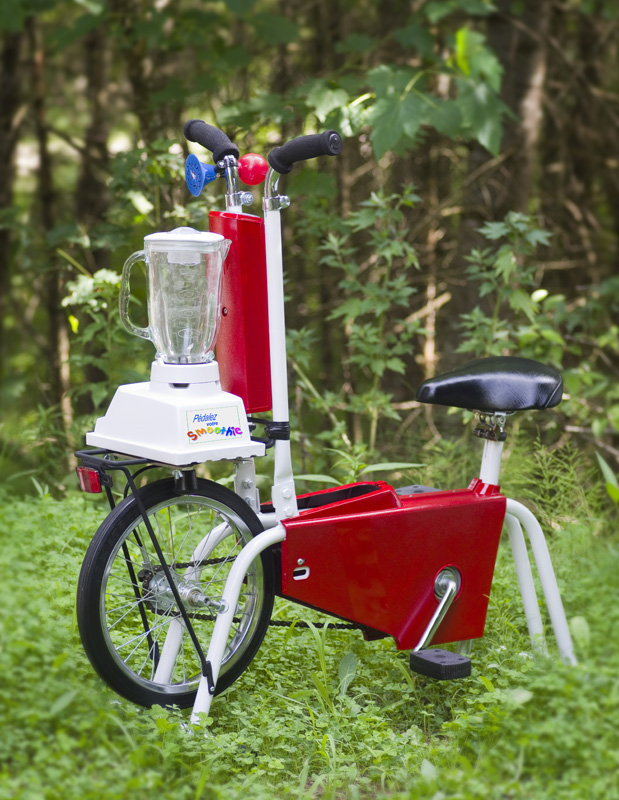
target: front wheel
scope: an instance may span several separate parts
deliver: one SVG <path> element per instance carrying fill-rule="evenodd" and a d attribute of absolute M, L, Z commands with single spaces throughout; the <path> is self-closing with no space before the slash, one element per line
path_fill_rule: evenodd
<path fill-rule="evenodd" d="M 77 619 L 83 646 L 95 670 L 116 692 L 138 705 L 192 706 L 201 675 L 200 662 L 134 497 L 130 495 L 111 512 L 95 535 L 87 551 L 77 586 Z M 236 494 L 210 481 L 198 479 L 197 489 L 178 494 L 174 479 L 164 479 L 138 490 L 162 553 L 205 655 L 227 577 L 238 552 L 263 528 L 255 513 Z M 267 550 L 254 560 L 245 579 L 217 683 L 216 694 L 224 690 L 246 669 L 262 642 L 272 613 L 274 572 L 272 553 Z"/>

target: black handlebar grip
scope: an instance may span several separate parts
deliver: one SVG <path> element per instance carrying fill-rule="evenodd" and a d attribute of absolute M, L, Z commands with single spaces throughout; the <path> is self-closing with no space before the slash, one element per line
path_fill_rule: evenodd
<path fill-rule="evenodd" d="M 230 140 L 226 134 L 218 129 L 198 119 L 188 120 L 184 127 L 184 135 L 187 140 L 199 144 L 211 152 L 215 163 L 219 162 L 224 156 L 229 155 L 233 156 L 238 159 L 239 155 L 239 150 Z"/>
<path fill-rule="evenodd" d="M 267 159 L 272 169 L 281 174 L 288 174 L 296 162 L 303 161 L 326 155 L 340 155 L 342 148 L 342 141 L 338 132 L 330 130 L 322 133 L 298 137 L 271 151 Z"/>

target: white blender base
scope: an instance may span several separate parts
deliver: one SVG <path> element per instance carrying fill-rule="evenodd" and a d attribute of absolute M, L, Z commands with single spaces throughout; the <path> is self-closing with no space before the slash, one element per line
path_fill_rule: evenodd
<path fill-rule="evenodd" d="M 123 385 L 119 387 L 105 415 L 97 420 L 94 431 L 86 434 L 86 444 L 130 456 L 147 458 L 155 462 L 177 466 L 187 466 L 207 461 L 232 460 L 265 455 L 265 444 L 251 440 L 245 409 L 241 398 L 221 390 L 217 363 L 186 365 L 165 364 L 157 361 L 152 364 L 150 382 Z"/>

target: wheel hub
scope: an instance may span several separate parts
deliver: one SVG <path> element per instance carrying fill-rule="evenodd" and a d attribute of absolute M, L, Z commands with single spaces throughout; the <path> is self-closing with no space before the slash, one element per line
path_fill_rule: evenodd
<path fill-rule="evenodd" d="M 154 575 L 148 570 L 143 570 L 138 574 L 142 582 L 144 600 L 158 613 L 164 613 L 174 610 L 178 611 L 175 596 L 165 575 L 162 571 Z M 186 580 L 171 569 L 171 576 L 177 589 L 179 597 L 188 609 L 201 609 L 208 608 L 220 613 L 226 610 L 227 605 L 224 601 L 212 599 L 202 592 L 200 585 L 197 581 Z"/>

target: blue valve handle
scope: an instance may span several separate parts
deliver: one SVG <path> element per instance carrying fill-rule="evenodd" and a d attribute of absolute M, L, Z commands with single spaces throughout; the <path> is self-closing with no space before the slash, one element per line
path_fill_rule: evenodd
<path fill-rule="evenodd" d="M 190 154 L 187 158 L 185 164 L 185 177 L 188 188 L 191 194 L 196 197 L 200 195 L 205 184 L 209 183 L 216 179 L 217 175 L 215 167 L 211 165 L 203 164 L 199 160 L 195 154 Z"/>

